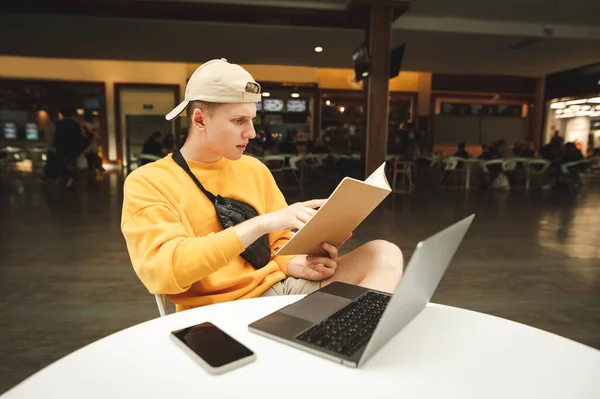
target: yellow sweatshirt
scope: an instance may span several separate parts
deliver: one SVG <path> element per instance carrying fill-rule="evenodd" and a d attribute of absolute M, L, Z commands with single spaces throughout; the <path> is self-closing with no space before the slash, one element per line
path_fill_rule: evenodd
<path fill-rule="evenodd" d="M 130 174 L 125 182 L 121 227 L 134 269 L 141 281 L 152 294 L 167 294 L 179 311 L 210 304 L 240 299 L 257 297 L 272 285 L 286 278 L 289 256 L 274 257 L 265 267 L 256 270 L 239 255 L 245 250 L 238 236 L 232 228 L 223 230 L 213 205 L 181 167 L 177 165 L 170 155 L 162 159 L 139 168 Z M 254 207 L 259 214 L 269 213 L 288 206 L 269 169 L 257 159 L 244 155 L 240 160 L 232 161 L 223 158 L 213 163 L 187 162 L 191 170 L 207 190 L 214 194 L 242 201 Z M 291 232 L 270 233 L 270 241 L 273 254 L 291 238 Z"/>

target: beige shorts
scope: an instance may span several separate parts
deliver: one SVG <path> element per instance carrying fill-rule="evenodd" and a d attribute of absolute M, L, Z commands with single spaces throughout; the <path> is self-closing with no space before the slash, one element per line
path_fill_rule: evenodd
<path fill-rule="evenodd" d="M 290 295 L 296 295 L 309 294 L 319 289 L 321 285 L 321 281 L 314 281 L 292 277 L 288 277 L 283 280 L 276 283 L 258 297 Z"/>

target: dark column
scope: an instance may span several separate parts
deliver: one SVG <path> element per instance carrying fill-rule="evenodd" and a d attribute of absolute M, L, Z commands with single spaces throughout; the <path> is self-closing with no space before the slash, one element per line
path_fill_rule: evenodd
<path fill-rule="evenodd" d="M 371 12 L 368 30 L 368 42 L 371 58 L 371 67 L 366 90 L 367 103 L 366 112 L 366 134 L 365 153 L 366 177 L 370 174 L 385 161 L 388 132 L 389 102 L 389 84 L 391 37 L 391 27 L 393 15 L 393 8 L 388 6 L 374 6 L 370 8 Z"/>
<path fill-rule="evenodd" d="M 546 81 L 545 77 L 537 78 L 536 85 L 536 97 L 533 110 L 529 109 L 529 116 L 533 121 L 529 139 L 533 144 L 535 150 L 539 150 L 544 143 L 546 124 L 544 119 L 546 115 L 545 104 L 545 85 Z"/>

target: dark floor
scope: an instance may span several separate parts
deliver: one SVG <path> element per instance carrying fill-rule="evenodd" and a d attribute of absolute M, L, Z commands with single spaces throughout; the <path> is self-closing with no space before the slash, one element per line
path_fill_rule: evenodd
<path fill-rule="evenodd" d="M 377 237 L 398 243 L 408 259 L 418 241 L 472 212 L 477 216 L 435 296 L 434 301 L 493 314 L 547 330 L 600 349 L 600 179 L 586 181 L 585 187 L 578 193 L 561 195 L 551 192 L 514 190 L 509 193 L 484 194 L 478 191 L 423 189 L 424 183 L 412 196 L 400 195 L 390 196 L 359 228 L 347 245 L 347 250 Z M 56 187 L 42 188 L 32 176 L 0 178 L 1 239 L 0 244 L 0 315 L 0 393 L 59 358 L 104 336 L 157 316 L 154 299 L 138 281 L 130 265 L 119 227 L 123 177 L 116 173 L 105 174 L 103 181 L 83 181 L 75 192 L 67 192 Z M 291 190 L 287 198 L 292 201 L 309 196 Z M 326 185 L 312 193 L 316 197 L 329 194 L 329 189 Z"/>

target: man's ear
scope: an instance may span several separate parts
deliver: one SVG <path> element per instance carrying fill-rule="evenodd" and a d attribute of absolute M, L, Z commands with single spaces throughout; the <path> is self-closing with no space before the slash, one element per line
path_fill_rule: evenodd
<path fill-rule="evenodd" d="M 199 108 L 195 108 L 193 112 L 192 122 L 194 126 L 201 130 L 205 130 L 206 114 L 203 110 Z"/>

